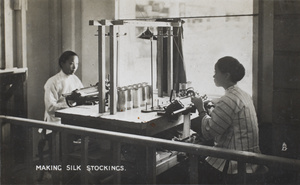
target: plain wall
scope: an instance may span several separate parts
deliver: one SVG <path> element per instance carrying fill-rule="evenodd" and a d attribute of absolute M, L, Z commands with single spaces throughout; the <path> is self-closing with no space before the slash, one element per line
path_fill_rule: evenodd
<path fill-rule="evenodd" d="M 96 35 L 98 28 L 95 26 L 89 26 L 89 20 L 115 19 L 115 0 L 84 0 L 82 3 L 82 27 L 81 25 L 82 33 L 82 55 L 81 59 L 82 67 L 82 75 L 83 73 L 82 79 L 83 83 L 87 85 L 94 84 L 98 82 L 98 39 Z M 108 62 L 109 59 L 109 53 L 106 53 L 106 58 Z M 108 48 L 109 45 L 108 38 L 106 44 Z M 110 65 L 107 61 L 106 66 Z"/>
<path fill-rule="evenodd" d="M 44 113 L 44 104 L 43 100 L 44 92 L 43 87 L 50 74 L 51 65 L 55 65 L 52 62 L 49 51 L 50 50 L 49 45 L 50 40 L 49 35 L 49 11 L 48 0 L 28 0 L 27 21 L 27 32 L 28 70 L 28 81 L 27 79 L 28 91 L 27 95 L 28 97 L 28 118 L 42 120 Z"/>
<path fill-rule="evenodd" d="M 76 0 L 70 0 L 66 1 L 58 0 L 28 0 L 27 21 L 28 77 L 28 118 L 42 120 L 44 115 L 44 91 L 43 87 L 48 78 L 54 75 L 59 71 L 58 62 L 59 55 L 65 50 L 72 49 L 80 55 L 80 69 L 76 73 L 85 86 L 98 82 L 98 46 L 96 34 L 97 32 L 97 27 L 89 26 L 89 20 L 113 19 L 115 14 L 115 0 L 86 0 L 82 1 Z M 70 2 L 74 10 L 65 9 Z M 73 16 L 77 20 L 72 20 Z"/>

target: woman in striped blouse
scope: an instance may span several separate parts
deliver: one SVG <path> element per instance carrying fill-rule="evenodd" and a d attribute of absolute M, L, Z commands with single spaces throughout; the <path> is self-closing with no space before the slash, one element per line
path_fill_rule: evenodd
<path fill-rule="evenodd" d="M 241 63 L 235 58 L 226 56 L 218 60 L 215 66 L 214 82 L 217 87 L 223 87 L 225 90 L 225 95 L 223 95 L 215 105 L 215 107 L 208 116 L 204 108 L 202 99 L 197 97 L 192 98 L 192 101 L 198 110 L 201 121 L 202 119 L 201 128 L 201 132 L 204 138 L 208 140 L 214 140 L 214 147 L 218 147 L 223 148 L 242 151 L 247 151 L 260 153 L 259 145 L 258 126 L 256 113 L 251 96 L 237 86 L 237 82 L 243 78 L 245 74 L 245 69 Z M 237 161 L 231 161 L 229 163 L 228 168 L 225 167 L 226 160 L 212 157 L 207 157 L 200 167 L 199 175 L 207 180 L 205 183 L 212 183 L 209 181 L 218 181 L 222 180 L 222 173 L 224 170 L 228 174 L 237 174 Z M 258 165 L 247 164 L 246 169 L 248 174 L 256 171 Z"/>

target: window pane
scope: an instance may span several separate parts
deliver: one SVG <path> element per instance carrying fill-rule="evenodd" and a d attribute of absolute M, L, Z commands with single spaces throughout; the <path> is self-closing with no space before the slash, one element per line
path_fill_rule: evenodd
<path fill-rule="evenodd" d="M 215 18 L 191 20 L 187 21 L 184 26 L 184 55 L 187 73 L 187 79 L 192 82 L 192 86 L 201 94 L 222 95 L 225 89 L 215 87 L 213 79 L 214 71 L 214 65 L 218 59 L 224 56 L 232 56 L 238 59 L 244 66 L 246 70 L 246 76 L 239 82 L 239 86 L 244 89 L 249 93 L 252 94 L 252 17 L 235 17 L 233 18 Z"/>
<path fill-rule="evenodd" d="M 120 5 L 119 15 L 121 19 L 135 18 L 182 17 L 185 22 L 183 26 L 184 34 L 183 48 L 185 65 L 187 73 L 187 79 L 192 82 L 192 87 L 201 94 L 214 95 L 220 96 L 224 94 L 224 89 L 216 87 L 213 80 L 214 65 L 218 59 L 224 56 L 232 56 L 236 58 L 245 66 L 246 72 L 246 76 L 239 82 L 239 86 L 246 90 L 248 93 L 252 94 L 252 59 L 253 35 L 252 26 L 253 28 L 252 16 L 242 16 L 226 17 L 226 15 L 248 15 L 253 13 L 253 0 L 162 0 L 123 0 L 119 1 Z M 136 81 L 145 81 L 149 82 L 150 66 L 150 42 L 137 39 L 135 37 L 147 28 L 125 28 L 128 35 L 120 39 L 120 63 L 122 66 L 120 84 L 131 83 L 136 83 Z M 153 45 L 153 58 L 156 59 L 156 43 L 154 40 Z M 134 70 L 133 76 L 128 72 L 122 75 L 123 69 Z M 149 28 L 156 34 L 156 28 Z M 128 10 L 135 10 L 135 14 Z M 154 77 L 154 82 L 156 82 L 156 73 Z M 213 16 L 222 16 L 220 17 L 211 17 Z"/>

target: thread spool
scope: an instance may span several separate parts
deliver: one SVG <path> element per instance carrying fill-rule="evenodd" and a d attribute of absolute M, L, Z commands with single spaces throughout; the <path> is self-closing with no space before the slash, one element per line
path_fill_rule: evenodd
<path fill-rule="evenodd" d="M 127 110 L 129 110 L 133 108 L 133 102 L 132 98 L 133 100 L 132 96 L 133 86 L 127 86 L 126 90 L 127 88 Z"/>
<path fill-rule="evenodd" d="M 150 87 L 147 82 L 145 82 L 141 85 L 143 86 L 143 99 L 147 105 L 150 105 L 151 104 L 151 100 Z"/>
<path fill-rule="evenodd" d="M 126 111 L 127 107 L 127 91 L 125 87 L 119 87 L 117 92 L 118 96 L 117 111 L 122 112 Z"/>
<path fill-rule="evenodd" d="M 183 97 L 186 96 L 187 83 L 179 83 L 179 96 Z"/>
<path fill-rule="evenodd" d="M 143 87 L 142 83 L 138 83 L 140 84 L 137 84 L 138 90 L 138 94 L 140 102 L 140 107 L 141 107 L 145 106 L 145 102 L 146 103 L 143 96 Z"/>
<path fill-rule="evenodd" d="M 132 92 L 132 98 L 133 104 L 133 108 L 139 108 L 140 106 L 140 100 L 139 89 L 137 85 L 133 85 Z"/>

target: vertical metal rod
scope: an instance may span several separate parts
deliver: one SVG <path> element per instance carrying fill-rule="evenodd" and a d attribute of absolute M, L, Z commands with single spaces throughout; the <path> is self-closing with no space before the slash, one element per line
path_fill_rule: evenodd
<path fill-rule="evenodd" d="M 67 138 L 68 137 L 68 133 L 66 132 L 61 132 L 61 142 L 62 148 L 61 146 L 62 152 L 61 151 L 62 155 L 62 184 L 66 184 L 68 181 L 68 176 L 67 172 L 66 167 L 68 163 L 69 150 Z"/>
<path fill-rule="evenodd" d="M 152 110 L 154 107 L 154 102 L 153 104 L 154 99 L 153 94 L 154 89 L 153 76 L 153 37 L 150 38 L 151 48 L 151 104 L 152 102 L 151 107 Z"/>
<path fill-rule="evenodd" d="M 170 94 L 172 89 L 173 89 L 173 28 L 171 27 L 169 28 L 167 28 L 168 39 L 167 40 L 167 72 L 167 94 Z"/>
<path fill-rule="evenodd" d="M 157 83 L 158 93 L 158 97 L 163 97 L 163 64 L 163 29 L 162 27 L 158 27 L 157 46 Z"/>
<path fill-rule="evenodd" d="M 59 164 L 60 148 L 60 133 L 58 131 L 54 130 L 52 132 L 52 151 L 49 152 L 52 152 L 52 159 L 53 164 Z M 53 184 L 60 184 L 60 180 L 59 173 L 58 171 L 53 171 L 52 175 L 52 180 Z"/>
<path fill-rule="evenodd" d="M 185 138 L 190 136 L 190 131 L 191 123 L 190 114 L 188 113 L 183 115 L 184 117 L 183 129 L 183 133 L 182 137 Z"/>
<path fill-rule="evenodd" d="M 98 51 L 99 49 L 98 56 L 98 76 L 99 84 L 98 82 L 99 100 L 99 113 L 104 113 L 105 111 L 105 76 L 106 72 L 105 63 L 105 26 L 98 26 Z"/>
<path fill-rule="evenodd" d="M 114 115 L 117 111 L 117 104 L 116 97 L 117 93 L 116 80 L 116 43 L 116 33 L 115 26 L 111 25 L 110 28 L 110 114 Z"/>
<path fill-rule="evenodd" d="M 1 145 L 0 150 L 0 184 L 2 182 L 1 178 L 2 180 L 2 156 L 3 158 L 2 153 L 2 149 L 3 145 L 2 140 L 2 122 L 4 122 L 4 119 L 0 118 L 0 147 Z M 1 1 L 0 4 L 1 6 Z M 1 47 L 1 43 L 0 45 Z"/>
<path fill-rule="evenodd" d="M 88 144 L 89 140 L 89 136 L 83 136 L 82 134 L 81 139 L 81 170 L 83 170 L 83 172 L 81 174 L 81 183 L 84 184 L 88 184 L 88 172 L 86 167 L 88 164 L 88 149 L 89 145 Z"/>
<path fill-rule="evenodd" d="M 190 184 L 198 184 L 198 161 L 199 163 L 198 158 L 198 156 L 196 155 L 191 154 L 190 156 L 189 154 L 189 162 L 190 178 Z"/>
<path fill-rule="evenodd" d="M 32 168 L 33 164 L 33 128 L 31 127 L 27 127 L 27 134 L 26 132 L 27 138 L 27 145 L 25 150 L 27 150 L 26 155 L 26 160 L 27 179 L 27 183 L 32 184 L 34 181 L 34 174 L 35 174 Z M 55 174 L 54 177 L 52 178 L 55 178 Z"/>
<path fill-rule="evenodd" d="M 247 183 L 246 180 L 246 163 L 239 161 L 238 164 L 238 172 L 240 180 L 239 183 L 245 184 Z"/>
<path fill-rule="evenodd" d="M 119 73 L 119 36 L 117 33 L 116 42 L 116 85 L 117 87 L 121 86 L 119 84 L 119 77 L 118 79 Z"/>
<path fill-rule="evenodd" d="M 117 166 L 121 164 L 121 143 L 116 141 L 114 141 L 112 142 L 113 158 L 113 164 Z M 121 173 L 117 171 L 114 174 L 114 182 L 112 183 L 116 184 L 120 184 L 121 182 Z"/>
<path fill-rule="evenodd" d="M 156 148 L 154 147 L 146 147 L 146 173 L 147 175 L 146 180 L 147 184 L 156 184 Z"/>
<path fill-rule="evenodd" d="M 3 26 L 4 28 L 4 23 L 2 23 L 3 21 L 4 14 L 4 10 L 3 1 L 0 1 L 0 69 L 5 69 L 5 63 L 3 59 L 4 57 L 4 31 Z M 1 176 L 1 168 L 0 171 L 0 179 L 2 179 Z M 1 160 L 0 162 L 0 168 L 1 166 Z M 1 153 L 0 155 L 1 157 Z"/>

